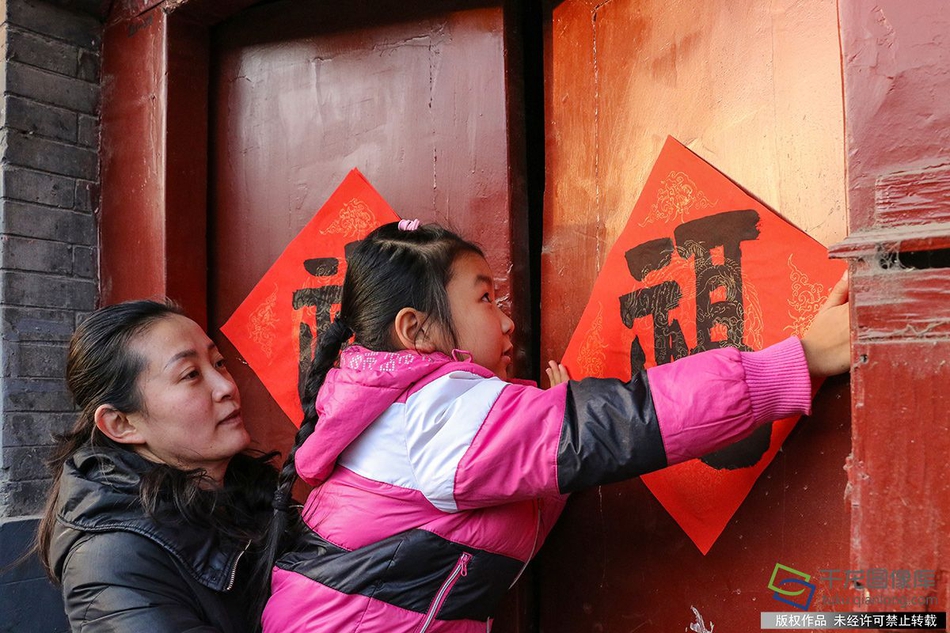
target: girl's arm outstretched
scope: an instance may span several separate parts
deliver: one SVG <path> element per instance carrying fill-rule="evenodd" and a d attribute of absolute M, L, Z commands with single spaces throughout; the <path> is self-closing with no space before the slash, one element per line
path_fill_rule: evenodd
<path fill-rule="evenodd" d="M 449 469 L 439 468 L 441 480 L 425 487 L 435 493 L 429 498 L 442 510 L 468 509 L 534 497 L 561 494 L 632 477 L 713 452 L 748 436 L 759 426 L 778 419 L 810 413 L 812 379 L 845 371 L 849 365 L 847 285 L 843 278 L 801 342 L 794 337 L 758 352 L 741 352 L 731 348 L 702 353 L 638 373 L 626 382 L 613 379 L 587 379 L 559 384 L 546 391 L 519 385 L 499 385 L 488 404 L 483 404 L 489 384 L 470 391 L 460 386 L 458 399 L 436 415 L 452 430 L 460 442 L 451 452 L 457 456 Z M 423 443 L 409 449 L 420 457 L 429 452 Z M 438 442 L 441 456 L 447 445 Z"/>

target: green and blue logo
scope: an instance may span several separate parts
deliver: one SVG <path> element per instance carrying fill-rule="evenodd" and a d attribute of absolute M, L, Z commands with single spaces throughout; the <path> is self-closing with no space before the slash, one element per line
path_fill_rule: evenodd
<path fill-rule="evenodd" d="M 773 598 L 784 603 L 801 610 L 807 610 L 810 606 L 813 599 L 816 586 L 809 582 L 812 576 L 776 562 L 768 587 L 773 593 Z"/>

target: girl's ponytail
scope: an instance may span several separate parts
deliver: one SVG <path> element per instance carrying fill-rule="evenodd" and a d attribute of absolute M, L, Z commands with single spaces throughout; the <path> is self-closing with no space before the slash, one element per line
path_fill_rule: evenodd
<path fill-rule="evenodd" d="M 255 602 L 253 615 L 257 618 L 258 625 L 265 605 L 270 593 L 272 568 L 282 549 L 285 539 L 292 531 L 288 530 L 292 515 L 292 489 L 298 478 L 295 465 L 295 455 L 298 449 L 315 430 L 318 419 L 315 403 L 316 397 L 329 371 L 336 363 L 343 345 L 353 334 L 352 330 L 338 317 L 322 335 L 308 371 L 302 398 L 304 417 L 285 462 L 279 473 L 277 485 L 272 504 L 274 511 L 265 536 L 263 550 L 255 565 L 251 587 L 258 587 L 260 592 Z"/>

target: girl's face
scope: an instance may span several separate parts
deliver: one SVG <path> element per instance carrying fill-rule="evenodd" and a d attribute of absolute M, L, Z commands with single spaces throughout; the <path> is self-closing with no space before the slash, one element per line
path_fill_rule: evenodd
<path fill-rule="evenodd" d="M 457 258 L 452 267 L 452 275 L 446 289 L 454 326 L 458 336 L 458 348 L 472 354 L 472 360 L 491 371 L 500 378 L 507 380 L 512 359 L 513 346 L 511 339 L 515 323 L 496 305 L 494 283 L 490 267 L 484 258 L 474 253 L 464 253 Z"/>
<path fill-rule="evenodd" d="M 168 464 L 184 470 L 203 468 L 214 481 L 221 482 L 230 459 L 249 445 L 250 439 L 241 415 L 240 396 L 236 385 L 215 345 L 194 321 L 179 315 L 171 315 L 156 322 L 132 342 L 130 350 L 145 359 L 146 364 L 137 382 L 143 404 L 142 411 L 128 415 L 129 421 L 144 441 L 133 448 L 149 460 Z"/>

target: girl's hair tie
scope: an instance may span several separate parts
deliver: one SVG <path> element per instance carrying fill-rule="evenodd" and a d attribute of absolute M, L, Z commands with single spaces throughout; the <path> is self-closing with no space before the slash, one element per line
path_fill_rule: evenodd
<path fill-rule="evenodd" d="M 398 229 L 404 231 L 414 231 L 418 228 L 420 223 L 418 219 L 408 220 L 404 219 L 399 221 L 398 225 Z"/>
<path fill-rule="evenodd" d="M 288 512 L 290 508 L 290 496 L 287 491 L 278 490 L 273 497 L 272 504 L 273 509 L 279 512 Z"/>

